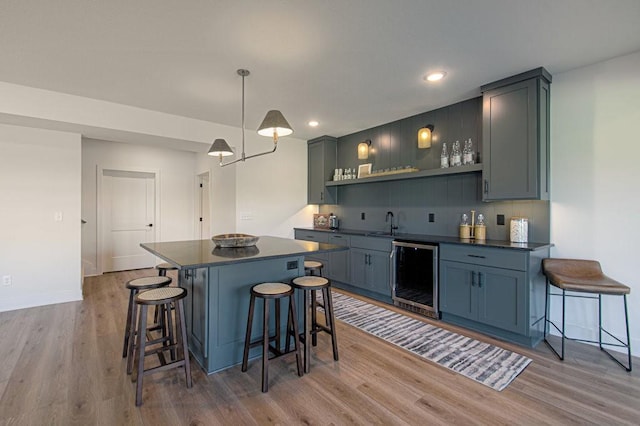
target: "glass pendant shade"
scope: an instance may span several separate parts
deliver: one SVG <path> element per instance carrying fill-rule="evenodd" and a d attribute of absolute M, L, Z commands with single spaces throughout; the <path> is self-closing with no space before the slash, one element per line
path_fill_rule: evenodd
<path fill-rule="evenodd" d="M 224 139 L 215 139 L 213 143 L 208 152 L 208 155 L 213 156 L 218 156 L 222 157 L 235 155 L 234 154 L 230 147 Z"/>
<path fill-rule="evenodd" d="M 277 140 L 278 137 L 288 136 L 292 134 L 293 130 L 283 115 L 279 110 L 269 110 L 267 113 L 262 123 L 256 132 L 260 135 L 268 137 L 273 137 Z"/>
<path fill-rule="evenodd" d="M 432 137 L 433 125 L 428 125 L 418 130 L 418 149 L 425 149 L 431 147 Z"/>

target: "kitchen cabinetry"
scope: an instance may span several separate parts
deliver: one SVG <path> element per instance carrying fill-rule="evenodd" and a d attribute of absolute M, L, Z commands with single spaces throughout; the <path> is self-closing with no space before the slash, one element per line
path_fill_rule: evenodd
<path fill-rule="evenodd" d="M 185 320 L 188 338 L 189 349 L 202 365 L 209 354 L 207 352 L 208 344 L 207 340 L 208 330 L 208 310 L 207 306 L 208 300 L 208 268 L 199 268 L 197 269 L 184 269 L 179 272 L 179 285 L 187 290 L 187 295 L 184 300 Z"/>
<path fill-rule="evenodd" d="M 541 260 L 549 255 L 549 248 L 537 250 L 523 250 L 440 244 L 440 307 L 443 320 L 521 344 L 533 347 L 542 339 L 544 323 L 545 281 L 541 271 Z"/>
<path fill-rule="evenodd" d="M 381 238 L 353 236 L 351 240 L 350 262 L 351 272 L 351 285 L 372 292 L 382 295 L 388 298 L 391 298 L 390 279 L 390 262 L 389 258 L 391 250 L 391 240 Z"/>
<path fill-rule="evenodd" d="M 483 186 L 483 200 L 549 199 L 549 149 L 550 131 L 549 127 L 551 75 L 542 67 L 534 70 L 482 86 L 483 98 Z"/>
<path fill-rule="evenodd" d="M 330 180 L 334 173 L 337 162 L 337 141 L 335 137 L 323 136 L 318 138 L 308 141 L 308 204 L 337 204 L 337 192 L 336 188 L 327 188 L 324 183 Z"/>
<path fill-rule="evenodd" d="M 329 262 L 327 270 L 327 277 L 333 281 L 337 281 L 345 283 L 348 283 L 350 278 L 349 271 L 350 251 L 341 251 L 343 252 L 328 253 Z M 350 246 L 350 238 L 348 235 L 334 234 L 330 234 L 328 243 L 348 247 Z"/>

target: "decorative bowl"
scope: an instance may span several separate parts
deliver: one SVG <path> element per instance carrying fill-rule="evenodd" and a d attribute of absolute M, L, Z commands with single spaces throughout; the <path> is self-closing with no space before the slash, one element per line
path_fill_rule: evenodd
<path fill-rule="evenodd" d="M 258 248 L 255 245 L 247 247 L 216 247 L 212 250 L 212 254 L 216 256 L 228 258 L 233 258 L 237 259 L 250 257 L 258 255 L 260 252 Z"/>
<path fill-rule="evenodd" d="M 216 246 L 228 248 L 229 247 L 245 247 L 254 246 L 260 237 L 247 234 L 220 234 L 212 237 L 212 239 Z"/>

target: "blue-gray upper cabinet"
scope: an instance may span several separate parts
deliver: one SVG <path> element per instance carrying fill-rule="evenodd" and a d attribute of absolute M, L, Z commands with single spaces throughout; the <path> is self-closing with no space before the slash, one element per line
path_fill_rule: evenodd
<path fill-rule="evenodd" d="M 308 204 L 337 204 L 337 188 L 327 188 L 324 183 L 329 181 L 333 175 L 337 162 L 337 139 L 329 136 L 324 136 L 308 141 Z"/>
<path fill-rule="evenodd" d="M 515 76 L 482 86 L 483 98 L 483 144 L 484 158 L 483 176 L 484 182 L 483 201 L 525 199 L 540 200 L 549 199 L 549 139 L 550 91 L 551 75 L 542 67 Z"/>

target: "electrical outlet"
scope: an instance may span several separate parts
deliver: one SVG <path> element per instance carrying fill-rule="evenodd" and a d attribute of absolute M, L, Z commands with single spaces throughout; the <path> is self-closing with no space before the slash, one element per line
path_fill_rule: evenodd
<path fill-rule="evenodd" d="M 54 221 L 59 222 L 63 221 L 63 212 L 59 211 L 54 213 Z"/>
<path fill-rule="evenodd" d="M 497 225 L 505 225 L 505 218 L 503 214 L 498 214 L 497 217 Z"/>
<path fill-rule="evenodd" d="M 2 282 L 3 286 L 10 286 L 12 283 L 12 279 L 11 275 L 6 275 L 2 277 Z"/>
<path fill-rule="evenodd" d="M 428 221 L 431 223 L 435 222 L 435 214 L 433 213 L 429 213 L 428 216 Z"/>
<path fill-rule="evenodd" d="M 361 212 L 361 220 L 365 220 L 365 213 L 363 212 Z"/>
<path fill-rule="evenodd" d="M 287 264 L 287 270 L 293 270 L 298 268 L 298 262 L 296 261 L 288 261 Z"/>

